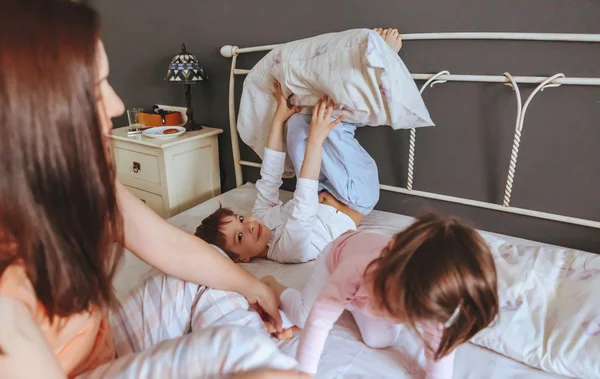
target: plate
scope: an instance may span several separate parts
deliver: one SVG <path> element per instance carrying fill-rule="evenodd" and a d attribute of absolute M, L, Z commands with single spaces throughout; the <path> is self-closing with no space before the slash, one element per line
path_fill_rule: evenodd
<path fill-rule="evenodd" d="M 154 127 L 144 130 L 142 134 L 147 137 L 162 139 L 174 138 L 184 133 L 187 130 L 183 127 L 179 126 L 163 126 L 161 127 Z M 164 134 L 164 132 L 169 129 L 174 129 L 179 130 L 175 133 L 169 134 Z"/>

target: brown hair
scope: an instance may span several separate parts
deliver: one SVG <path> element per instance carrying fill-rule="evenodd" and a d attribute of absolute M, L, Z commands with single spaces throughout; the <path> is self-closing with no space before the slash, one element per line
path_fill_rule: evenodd
<path fill-rule="evenodd" d="M 401 319 L 416 332 L 418 323 L 429 322 L 444 325 L 451 317 L 460 305 L 458 316 L 450 326 L 445 328 L 435 355 L 436 360 L 445 356 L 491 323 L 497 315 L 499 310 L 495 264 L 489 248 L 478 232 L 455 218 L 432 214 L 428 214 L 421 217 L 405 230 L 397 234 L 378 259 L 374 260 L 365 272 L 372 283 L 373 293 L 380 308 L 393 317 Z"/>
<path fill-rule="evenodd" d="M 112 279 L 122 250 L 113 245 L 122 238 L 122 221 L 117 205 L 114 174 L 103 140 L 98 112 L 96 59 L 99 39 L 99 22 L 96 13 L 85 5 L 63 0 L 8 0 L 3 3 L 0 15 L 0 81 L 0 152 L 0 223 L 2 246 L 15 246 L 0 252 L 0 277 L 11 264 L 23 264 L 38 300 L 44 306 L 49 318 L 65 317 L 88 310 L 93 306 L 107 306 L 113 299 Z"/>
<path fill-rule="evenodd" d="M 206 218 L 202 220 L 202 222 L 196 229 L 195 235 L 208 243 L 216 246 L 223 250 L 233 261 L 237 261 L 239 259 L 239 255 L 229 251 L 225 248 L 226 240 L 226 236 L 221 230 L 222 226 L 228 223 L 224 218 L 233 216 L 236 214 L 230 208 L 225 208 L 220 205 L 219 208 Z"/>

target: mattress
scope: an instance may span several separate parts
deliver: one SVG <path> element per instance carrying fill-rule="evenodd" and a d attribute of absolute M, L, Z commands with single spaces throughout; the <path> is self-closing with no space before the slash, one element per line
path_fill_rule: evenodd
<path fill-rule="evenodd" d="M 409 331 L 401 334 L 396 346 L 386 349 L 371 349 L 362 343 L 358 329 L 351 315 L 346 311 L 335 325 L 328 338 L 316 378 L 322 379 L 337 378 L 423 378 L 425 361 L 421 344 Z M 564 377 L 537 370 L 501 355 L 469 343 L 462 346 L 457 350 L 454 379 L 507 379 L 516 378 L 541 379 L 560 378 Z M 256 190 L 253 184 L 247 184 L 199 205 L 170 219 L 170 223 L 192 234 L 202 219 L 211 213 L 221 204 L 241 214 L 250 214 L 256 195 Z M 311 270 L 312 262 L 295 265 L 286 265 L 264 260 L 242 265 L 257 277 L 272 275 L 285 285 L 301 289 Z M 115 278 L 115 286 L 119 296 L 139 284 L 151 273 L 152 269 L 127 252 L 124 263 Z M 395 232 L 409 225 L 413 221 L 410 217 L 379 211 L 374 211 L 363 220 L 359 229 L 375 229 Z M 293 356 L 297 347 L 297 338 L 282 343 L 281 350 Z M 523 240 L 508 236 L 500 236 L 503 240 L 539 245 L 543 244 Z M 286 191 L 280 191 L 280 196 L 283 201 L 289 200 L 293 193 Z"/>

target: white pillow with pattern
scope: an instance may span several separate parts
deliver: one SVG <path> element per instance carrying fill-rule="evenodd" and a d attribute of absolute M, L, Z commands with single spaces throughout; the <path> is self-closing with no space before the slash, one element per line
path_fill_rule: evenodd
<path fill-rule="evenodd" d="M 310 113 L 319 98 L 328 95 L 336 104 L 335 117 L 343 113 L 346 122 L 369 126 L 389 125 L 396 129 L 432 126 L 432 121 L 417 87 L 408 70 L 396 52 L 387 45 L 380 35 L 370 29 L 355 29 L 343 32 L 326 34 L 285 44 L 271 51 L 254 67 L 245 79 L 238 118 L 238 129 L 241 139 L 262 158 L 276 104 L 272 94 L 274 80 L 280 81 L 286 99 L 293 94 L 294 104 L 306 107 L 302 113 Z M 293 176 L 293 169 L 288 159 L 286 166 L 286 176 Z"/>
<path fill-rule="evenodd" d="M 495 258 L 498 274 L 501 311 L 497 322 L 474 337 L 472 342 L 539 369 L 567 376 L 581 378 L 600 378 L 600 255 L 564 248 L 510 243 L 494 237 L 486 236 Z"/>

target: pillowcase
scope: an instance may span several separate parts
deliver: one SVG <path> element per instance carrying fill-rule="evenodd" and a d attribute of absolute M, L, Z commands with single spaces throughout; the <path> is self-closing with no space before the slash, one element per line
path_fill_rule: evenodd
<path fill-rule="evenodd" d="M 600 378 L 600 302 L 600 256 L 571 249 L 510 243 L 489 235 L 485 237 L 492 248 L 498 272 L 501 312 L 496 323 L 476 335 L 471 342 L 482 346 L 539 369 L 567 376 L 581 378 Z"/>
<path fill-rule="evenodd" d="M 238 129 L 241 139 L 262 158 L 276 104 L 272 94 L 275 79 L 281 83 L 284 96 L 294 95 L 294 104 L 304 106 L 303 113 L 312 113 L 312 108 L 322 96 L 327 95 L 335 102 L 334 118 L 343 114 L 346 122 L 369 126 L 390 125 L 393 129 L 414 128 L 434 125 L 417 87 L 408 70 L 396 52 L 392 50 L 376 32 L 368 29 L 356 29 L 343 32 L 326 34 L 285 44 L 271 51 L 251 70 L 244 82 L 238 118 Z M 284 176 L 293 176 L 293 169 L 288 159 Z"/>

